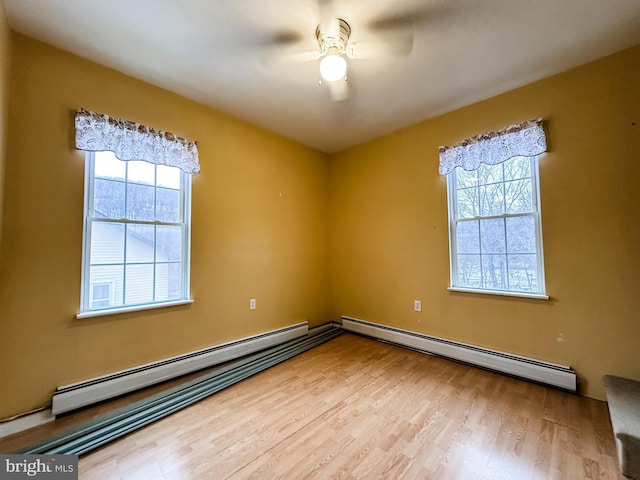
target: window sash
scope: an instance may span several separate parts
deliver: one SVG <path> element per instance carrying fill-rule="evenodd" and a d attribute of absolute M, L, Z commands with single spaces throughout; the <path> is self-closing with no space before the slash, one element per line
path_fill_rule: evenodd
<path fill-rule="evenodd" d="M 85 210 L 83 230 L 83 261 L 81 291 L 81 310 L 79 316 L 83 316 L 88 312 L 98 312 L 103 311 L 107 313 L 132 307 L 161 305 L 170 302 L 179 302 L 189 300 L 190 290 L 190 230 L 191 206 L 191 176 L 181 171 L 180 178 L 180 214 L 181 222 L 175 222 L 135 220 L 127 218 L 103 218 L 95 217 L 94 203 L 95 191 L 95 152 L 86 152 L 85 185 Z M 90 283 L 91 277 L 91 268 L 99 265 L 91 265 L 92 228 L 95 223 L 108 224 L 122 224 L 126 231 L 127 225 L 170 226 L 181 227 L 181 241 L 180 262 L 172 261 L 158 261 L 157 254 L 158 245 L 154 233 L 153 256 L 153 261 L 145 262 L 127 262 L 126 249 L 126 240 L 122 262 L 108 264 L 123 267 L 123 289 L 120 301 L 115 301 L 116 305 L 108 307 L 92 308 L 91 301 L 92 287 Z M 141 264 L 153 265 L 154 275 L 151 301 L 147 302 L 127 303 L 126 276 L 126 266 Z M 181 263 L 180 278 L 180 297 L 168 300 L 156 300 L 156 280 L 157 266 Z M 116 295 L 112 288 L 112 298 Z M 159 187 L 154 185 L 154 188 L 165 188 Z"/>
<path fill-rule="evenodd" d="M 493 293 L 522 296 L 546 297 L 546 293 L 540 210 L 539 205 L 539 199 L 538 164 L 537 157 L 529 157 L 531 162 L 532 202 L 532 207 L 530 211 L 482 216 L 460 217 L 458 207 L 458 190 L 456 180 L 456 170 L 447 176 L 448 209 L 449 215 L 450 286 L 451 290 L 460 290 L 484 293 Z M 480 272 L 481 287 L 464 287 L 459 276 L 459 261 L 462 254 L 458 252 L 457 237 L 459 225 L 468 222 L 480 222 L 484 220 L 502 219 L 506 222 L 508 218 L 523 218 L 526 217 L 533 218 L 536 252 L 536 271 L 537 291 L 516 290 L 509 288 L 508 257 L 521 254 L 517 252 L 509 252 L 505 225 L 505 234 L 504 253 L 499 253 L 507 259 L 506 289 L 485 288 L 482 268 Z M 480 231 L 478 235 L 480 243 L 477 254 L 482 258 L 491 254 L 482 251 L 482 237 Z M 504 180 L 500 183 L 505 184 Z"/>

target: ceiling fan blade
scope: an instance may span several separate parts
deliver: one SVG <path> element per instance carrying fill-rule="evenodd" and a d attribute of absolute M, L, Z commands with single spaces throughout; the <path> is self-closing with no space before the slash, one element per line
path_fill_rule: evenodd
<path fill-rule="evenodd" d="M 391 36 L 385 40 L 367 41 L 355 42 L 347 46 L 346 54 L 349 58 L 356 59 L 385 58 L 383 57 L 402 57 L 407 56 L 411 53 L 413 46 L 413 35 L 408 34 L 406 35 L 399 35 Z"/>
<path fill-rule="evenodd" d="M 282 55 L 283 60 L 287 62 L 298 63 L 316 61 L 321 57 L 319 50 L 309 50 L 307 51 L 293 52 L 288 54 Z"/>
<path fill-rule="evenodd" d="M 318 0 L 318 7 L 320 20 L 319 27 L 320 32 L 327 36 L 339 36 L 340 32 L 340 26 L 338 18 L 335 12 L 332 0 Z"/>
<path fill-rule="evenodd" d="M 333 0 L 318 0 L 318 9 L 319 15 L 320 25 L 327 27 L 330 21 L 336 17 L 333 6 Z"/>
<path fill-rule="evenodd" d="M 283 29 L 276 32 L 265 39 L 264 44 L 278 45 L 282 45 L 286 46 L 294 44 L 299 42 L 303 39 L 303 35 L 299 32 L 294 30 L 288 29 Z"/>
<path fill-rule="evenodd" d="M 338 18 L 334 17 L 333 17 L 328 21 L 328 25 L 326 27 L 326 36 L 331 37 L 339 37 L 340 33 L 340 26 Z"/>
<path fill-rule="evenodd" d="M 424 5 L 408 9 L 397 9 L 390 13 L 377 16 L 373 18 L 368 22 L 367 27 L 371 30 L 376 32 L 395 31 L 410 29 L 419 24 L 432 23 L 443 21 L 453 12 L 453 7 L 446 2 L 424 2 Z"/>
<path fill-rule="evenodd" d="M 343 79 L 335 81 L 328 81 L 326 82 L 329 88 L 331 97 L 333 101 L 338 102 L 346 100 L 349 96 L 349 92 L 348 83 L 346 79 Z"/>
<path fill-rule="evenodd" d="M 307 62 L 316 61 L 320 58 L 320 54 L 318 50 L 309 50 L 307 51 L 279 52 L 273 52 L 265 56 L 265 66 L 269 65 L 280 64 L 280 65 L 285 64 L 302 63 Z"/>
<path fill-rule="evenodd" d="M 373 30 L 381 31 L 408 28 L 412 28 L 415 22 L 419 20 L 418 16 L 412 12 L 404 12 L 375 18 L 369 22 L 368 27 Z"/>

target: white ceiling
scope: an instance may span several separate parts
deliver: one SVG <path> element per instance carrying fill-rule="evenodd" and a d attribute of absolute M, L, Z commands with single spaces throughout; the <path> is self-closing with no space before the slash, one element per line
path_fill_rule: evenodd
<path fill-rule="evenodd" d="M 334 152 L 545 77 L 640 43 L 640 0 L 133 0 L 5 0 L 10 28 L 180 94 L 326 152 Z M 314 33 L 322 12 L 329 10 L 350 24 L 353 42 L 381 41 L 414 35 L 410 55 L 398 57 L 381 54 L 379 59 L 348 59 L 349 98 L 342 102 L 332 102 L 326 86 L 319 86 L 318 62 L 293 62 L 295 53 L 318 49 Z"/>

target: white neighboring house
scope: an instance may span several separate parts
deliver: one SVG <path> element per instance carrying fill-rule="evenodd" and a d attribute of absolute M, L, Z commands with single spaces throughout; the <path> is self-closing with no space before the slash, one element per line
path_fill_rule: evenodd
<path fill-rule="evenodd" d="M 159 246 L 156 250 L 155 269 L 154 265 L 154 245 L 153 240 L 130 229 L 126 239 L 126 249 L 122 249 L 125 238 L 125 225 L 121 223 L 94 223 L 95 232 L 92 236 L 91 260 L 92 266 L 100 266 L 92 268 L 89 289 L 89 306 L 90 310 L 121 306 L 125 303 L 123 298 L 125 273 L 126 268 L 127 295 L 126 304 L 139 304 L 172 299 L 179 295 L 179 285 L 170 289 L 169 280 L 169 270 L 174 263 L 168 263 L 169 257 Z M 120 254 L 125 251 L 126 262 L 113 263 L 113 259 L 123 255 Z M 150 232 L 153 233 L 153 226 L 149 226 Z"/>

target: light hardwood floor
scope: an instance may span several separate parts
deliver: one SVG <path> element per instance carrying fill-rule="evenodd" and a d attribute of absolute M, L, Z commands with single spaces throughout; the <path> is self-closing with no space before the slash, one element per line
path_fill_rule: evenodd
<path fill-rule="evenodd" d="M 625 479 L 618 471 L 616 453 L 606 403 L 571 394 L 349 334 L 344 335 L 240 383 L 171 416 L 80 458 L 80 479 L 104 480 L 147 479 L 151 480 L 308 478 L 425 479 Z"/>

